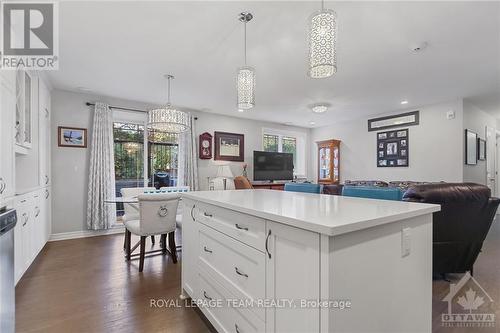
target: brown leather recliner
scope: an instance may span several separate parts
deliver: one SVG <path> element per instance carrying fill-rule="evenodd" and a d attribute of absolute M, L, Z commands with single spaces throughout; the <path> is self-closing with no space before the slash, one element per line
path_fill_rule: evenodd
<path fill-rule="evenodd" d="M 490 189 L 483 185 L 471 183 L 439 183 L 435 184 L 418 185 L 410 187 L 403 196 L 403 200 L 415 202 L 441 204 L 441 211 L 433 214 L 433 274 L 462 273 L 468 271 L 473 272 L 473 266 L 481 250 L 484 241 L 494 218 L 500 202 L 499 198 L 492 198 Z"/>

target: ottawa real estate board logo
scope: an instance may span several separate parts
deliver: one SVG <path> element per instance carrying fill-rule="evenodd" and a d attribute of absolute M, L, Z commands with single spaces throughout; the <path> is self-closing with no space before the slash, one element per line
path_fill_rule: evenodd
<path fill-rule="evenodd" d="M 9 69 L 58 70 L 58 36 L 58 2 L 40 1 L 35 2 L 27 1 L 2 1 L 0 9 L 1 24 L 0 25 L 2 39 L 1 46 L 1 54 L 0 69 Z"/>
<path fill-rule="evenodd" d="M 468 271 L 457 284 L 450 284 L 450 292 L 441 300 L 448 303 L 447 313 L 441 314 L 442 326 L 447 327 L 482 328 L 490 328 L 495 327 L 495 320 L 494 301 Z"/>

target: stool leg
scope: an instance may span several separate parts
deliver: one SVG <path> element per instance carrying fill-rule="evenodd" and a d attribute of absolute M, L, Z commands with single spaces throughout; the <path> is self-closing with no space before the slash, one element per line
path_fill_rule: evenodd
<path fill-rule="evenodd" d="M 145 252 L 146 238 L 148 237 L 144 236 L 141 236 L 140 243 L 140 259 L 139 268 L 139 272 L 141 272 L 143 271 L 144 263 Z"/>
<path fill-rule="evenodd" d="M 126 229 L 125 234 L 125 242 L 126 256 L 126 260 L 129 261 L 130 261 L 131 257 L 131 233 L 130 231 Z"/>
<path fill-rule="evenodd" d="M 166 240 L 167 234 L 163 234 L 161 235 L 160 244 L 162 249 L 162 253 L 164 256 L 167 252 L 166 246 L 167 241 Z"/>
<path fill-rule="evenodd" d="M 177 263 L 177 255 L 175 241 L 175 232 L 171 232 L 168 234 L 169 238 L 169 247 L 172 259 L 174 263 Z"/>
<path fill-rule="evenodd" d="M 155 238 L 152 234 L 151 238 L 153 246 L 155 243 Z"/>

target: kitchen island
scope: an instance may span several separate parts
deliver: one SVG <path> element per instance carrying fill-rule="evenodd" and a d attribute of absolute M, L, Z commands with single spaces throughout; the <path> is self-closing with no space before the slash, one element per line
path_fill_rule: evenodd
<path fill-rule="evenodd" d="M 430 332 L 432 303 L 432 213 L 441 209 L 436 205 L 267 190 L 239 190 L 235 191 L 202 191 L 183 194 L 182 251 L 182 292 L 184 297 L 191 297 L 215 328 L 220 332 Z"/>

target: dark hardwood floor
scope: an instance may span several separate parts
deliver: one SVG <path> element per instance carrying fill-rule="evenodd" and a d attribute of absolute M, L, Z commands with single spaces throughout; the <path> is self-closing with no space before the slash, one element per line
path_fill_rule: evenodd
<path fill-rule="evenodd" d="M 175 265 L 169 255 L 162 255 L 146 258 L 143 273 L 138 272 L 139 259 L 125 262 L 123 248 L 123 234 L 53 242 L 48 243 L 25 274 L 16 287 L 16 332 L 73 332 L 184 332 L 189 333 L 208 332 L 212 330 L 194 308 L 150 308 L 150 299 L 177 299 L 180 294 L 181 260 Z M 159 237 L 156 237 L 156 248 L 159 248 Z M 132 240 L 134 244 L 139 238 L 134 236 Z M 151 242 L 148 238 L 147 247 L 151 247 Z"/>
<path fill-rule="evenodd" d="M 16 318 L 17 332 L 186 332 L 193 333 L 214 331 L 198 311 L 192 308 L 158 308 L 150 307 L 150 299 L 178 299 L 180 292 L 181 260 L 174 265 L 169 255 L 146 258 L 143 274 L 138 272 L 138 259 L 126 263 L 122 249 L 123 234 L 48 243 L 16 287 Z M 496 302 L 496 328 L 451 328 L 441 327 L 441 313 L 446 312 L 446 303 L 440 301 L 449 292 L 449 283 L 441 280 L 433 281 L 433 333 L 499 332 L 500 303 L 500 224 L 496 220 L 491 229 L 481 254 L 475 266 L 475 277 Z M 451 275 L 452 282 L 458 281 L 462 275 Z M 159 238 L 155 244 L 158 249 Z M 152 246 L 149 238 L 147 245 Z"/>

